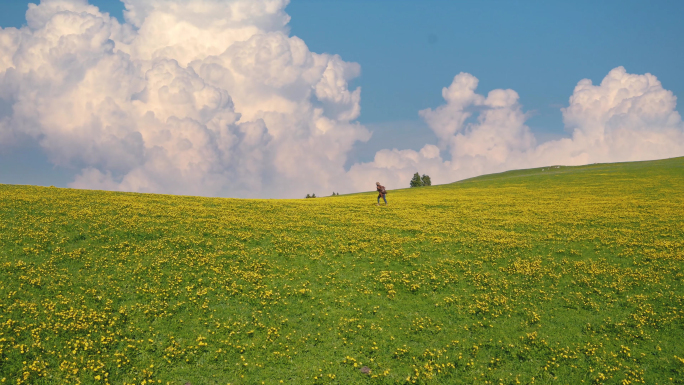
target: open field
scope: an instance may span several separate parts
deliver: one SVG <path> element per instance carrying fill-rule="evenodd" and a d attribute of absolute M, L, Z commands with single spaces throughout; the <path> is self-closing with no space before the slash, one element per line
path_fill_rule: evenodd
<path fill-rule="evenodd" d="M 497 384 L 684 383 L 684 157 L 662 161 L 525 170 L 487 176 L 449 185 L 390 191 L 388 207 L 375 207 L 375 193 L 301 200 L 233 200 L 0 185 L 0 380 L 5 384 L 156 384 L 217 384 L 488 383 Z"/>

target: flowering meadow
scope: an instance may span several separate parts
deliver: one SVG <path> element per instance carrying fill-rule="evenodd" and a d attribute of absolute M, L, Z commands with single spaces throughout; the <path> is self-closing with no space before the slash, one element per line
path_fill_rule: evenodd
<path fill-rule="evenodd" d="M 684 157 L 660 161 L 523 170 L 481 177 L 448 185 L 389 191 L 389 206 L 376 206 L 376 192 L 298 200 L 238 200 L 0 185 L 0 384 L 396 384 L 471 384 L 657 384 L 684 383 Z"/>

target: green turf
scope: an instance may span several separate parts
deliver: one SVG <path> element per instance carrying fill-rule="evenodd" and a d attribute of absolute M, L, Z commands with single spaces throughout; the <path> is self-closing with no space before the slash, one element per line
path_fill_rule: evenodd
<path fill-rule="evenodd" d="M 10 384 L 126 384 L 291 384 L 488 383 L 495 384 L 684 383 L 684 157 L 658 161 L 531 169 L 484 176 L 446 185 L 389 191 L 389 206 L 376 206 L 376 193 L 297 200 L 235 200 L 0 185 L 0 382 Z"/>

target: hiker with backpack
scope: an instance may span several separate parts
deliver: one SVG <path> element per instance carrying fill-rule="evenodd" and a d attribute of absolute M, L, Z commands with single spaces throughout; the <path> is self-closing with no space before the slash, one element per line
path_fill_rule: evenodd
<path fill-rule="evenodd" d="M 380 185 L 380 183 L 378 182 L 376 182 L 376 188 L 379 194 L 377 200 L 377 204 L 379 207 L 379 202 L 381 197 L 382 197 L 385 203 L 386 206 L 387 204 L 386 195 L 387 193 L 384 186 Z"/>

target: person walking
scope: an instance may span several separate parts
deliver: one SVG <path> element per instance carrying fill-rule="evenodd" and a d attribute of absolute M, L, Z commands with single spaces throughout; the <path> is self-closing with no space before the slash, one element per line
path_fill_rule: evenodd
<path fill-rule="evenodd" d="M 386 195 L 387 193 L 384 186 L 383 186 L 378 182 L 376 182 L 376 188 L 379 194 L 377 198 L 377 204 L 379 207 L 379 202 L 381 197 L 382 197 L 385 203 L 386 206 L 387 204 Z"/>

